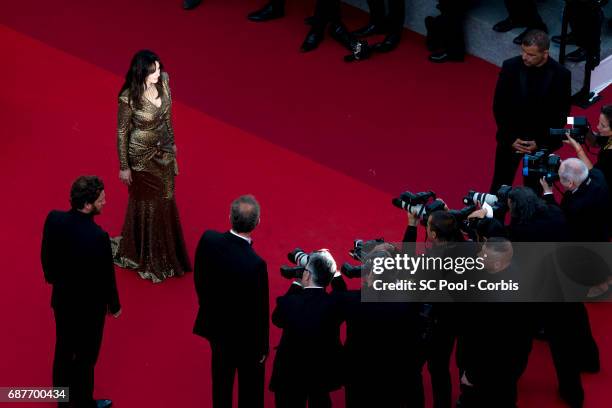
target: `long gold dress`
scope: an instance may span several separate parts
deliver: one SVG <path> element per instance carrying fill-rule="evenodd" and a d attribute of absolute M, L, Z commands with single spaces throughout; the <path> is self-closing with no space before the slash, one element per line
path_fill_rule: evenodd
<path fill-rule="evenodd" d="M 136 269 L 142 278 L 160 282 L 169 277 L 182 275 L 191 269 L 174 196 L 174 178 L 178 173 L 175 155 L 173 150 L 174 136 L 171 118 L 171 96 L 168 81 L 168 76 L 165 72 L 160 75 L 163 89 L 159 108 L 144 97 L 140 108 L 129 102 L 129 90 L 124 91 L 119 97 L 118 124 L 118 151 L 121 170 L 131 169 L 132 181 L 128 191 L 129 197 L 127 210 L 121 236 L 114 239 L 115 263 L 121 267 Z"/>

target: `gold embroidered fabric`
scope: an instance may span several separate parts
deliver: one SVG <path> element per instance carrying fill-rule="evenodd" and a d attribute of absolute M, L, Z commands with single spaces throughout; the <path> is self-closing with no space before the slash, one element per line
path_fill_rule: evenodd
<path fill-rule="evenodd" d="M 132 183 L 128 190 L 129 194 L 128 205 L 121 236 L 113 239 L 115 262 L 119 267 L 136 269 L 142 278 L 160 282 L 168 277 L 180 275 L 191 270 L 174 195 L 174 176 L 179 174 L 173 149 L 174 139 L 171 116 L 171 96 L 168 81 L 168 75 L 164 72 L 160 77 L 163 87 L 160 108 L 144 98 L 139 109 L 130 103 L 127 91 L 122 92 L 119 99 L 117 142 L 121 170 L 130 168 L 132 172 Z"/>

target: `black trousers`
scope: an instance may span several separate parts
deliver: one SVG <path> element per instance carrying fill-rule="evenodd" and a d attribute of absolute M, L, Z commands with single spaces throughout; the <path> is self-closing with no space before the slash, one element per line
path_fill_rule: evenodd
<path fill-rule="evenodd" d="M 433 408 L 451 408 L 452 404 L 452 387 L 450 369 L 451 357 L 455 342 L 456 336 L 456 328 L 452 312 L 448 305 L 455 306 L 457 305 L 439 303 L 433 305 L 432 310 L 433 322 L 431 326 L 431 333 L 425 344 L 425 357 L 429 373 L 430 373 L 433 397 Z"/>
<path fill-rule="evenodd" d="M 464 29 L 463 27 L 467 4 L 467 0 L 439 0 L 440 16 L 436 17 L 433 30 L 438 32 L 439 44 L 451 57 L 463 58 L 465 51 Z"/>
<path fill-rule="evenodd" d="M 75 307 L 56 307 L 54 311 L 56 326 L 56 340 L 53 367 L 53 387 L 69 387 L 70 399 L 74 407 L 83 408 L 95 408 L 95 403 L 93 398 L 94 382 L 94 369 L 100 350 L 103 334 L 106 311 L 105 307 L 86 309 Z"/>
<path fill-rule="evenodd" d="M 519 25 L 524 26 L 530 29 L 541 29 L 546 30 L 546 26 L 543 21 L 537 10 L 536 4 L 535 0 L 504 0 L 504 2 L 510 18 L 513 22 Z"/>
<path fill-rule="evenodd" d="M 232 408 L 233 386 L 236 373 L 238 374 L 238 408 L 262 408 L 264 404 L 264 382 L 265 368 L 252 353 L 245 354 L 242 347 L 238 345 L 230 345 L 219 342 L 211 342 L 212 360 L 212 380 L 213 408 Z"/>
<path fill-rule="evenodd" d="M 586 348 L 596 346 L 591 334 L 585 307 L 583 303 L 549 303 L 540 305 L 542 322 L 549 344 L 557 376 L 560 392 L 572 408 L 582 407 L 584 395 L 580 374 L 585 353 L 594 352 Z"/>
<path fill-rule="evenodd" d="M 332 405 L 330 396 L 328 392 L 319 392 L 297 391 L 294 390 L 290 391 L 275 391 L 275 404 L 276 408 L 306 408 L 307 405 L 309 408 L 331 408 Z"/>
<path fill-rule="evenodd" d="M 405 0 L 388 0 L 388 11 L 385 7 L 385 0 L 368 0 L 368 4 L 370 13 L 370 22 L 374 24 L 379 24 L 387 27 L 389 32 L 397 32 L 402 31 L 405 17 Z"/>
<path fill-rule="evenodd" d="M 591 3 L 577 0 L 567 0 L 566 10 L 568 14 L 570 25 L 578 46 L 584 48 L 588 53 L 596 62 L 594 66 L 598 65 L 600 56 L 601 32 L 601 28 L 603 21 L 603 12 L 601 7 L 592 5 Z"/>
<path fill-rule="evenodd" d="M 461 408 L 488 408 L 492 407 L 501 408 L 517 408 L 517 385 L 518 379 L 509 379 L 501 378 L 500 373 L 491 373 L 492 378 L 497 383 L 491 384 L 474 385 L 472 387 L 461 385 L 461 394 L 459 400 L 461 403 Z"/>
<path fill-rule="evenodd" d="M 406 363 L 406 366 L 360 373 L 364 375 L 359 382 L 345 385 L 345 394 L 346 408 L 367 408 L 374 407 L 397 408 L 424 408 L 424 391 L 421 372 L 421 366 L 416 367 L 412 364 Z M 408 352 L 412 352 L 415 349 L 407 348 Z M 373 378 L 371 374 L 377 373 Z"/>
<path fill-rule="evenodd" d="M 515 175 L 519 166 L 522 162 L 524 154 L 519 154 L 514 152 L 511 146 L 498 142 L 496 148 L 494 170 L 492 183 L 489 192 L 492 194 L 496 194 L 502 185 L 512 185 L 514 180 Z M 530 188 L 536 192 L 536 194 L 541 195 L 542 189 L 538 179 L 533 177 L 523 177 L 523 185 Z"/>

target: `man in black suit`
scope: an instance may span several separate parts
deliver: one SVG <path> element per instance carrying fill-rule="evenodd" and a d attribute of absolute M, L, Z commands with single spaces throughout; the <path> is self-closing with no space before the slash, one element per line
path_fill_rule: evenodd
<path fill-rule="evenodd" d="M 537 30 L 532 30 L 524 38 L 522 44 L 522 55 L 505 61 L 500 72 L 494 96 L 493 110 L 498 129 L 496 137 L 497 143 L 494 174 L 490 192 L 495 194 L 501 185 L 506 184 L 511 185 L 518 166 L 524 154 L 545 148 L 550 154 L 561 146 L 561 140 L 549 138 L 549 129 L 563 127 L 570 111 L 571 99 L 571 73 L 548 55 L 550 43 L 547 33 Z M 538 180 L 526 179 L 525 183 L 536 191 L 540 190 Z"/>
<path fill-rule="evenodd" d="M 253 196 L 241 196 L 231 204 L 230 216 L 232 229 L 224 233 L 209 230 L 204 233 L 196 249 L 194 273 L 195 287 L 199 302 L 199 309 L 194 327 L 194 333 L 205 338 L 210 342 L 212 355 L 213 408 L 231 407 L 235 372 L 239 375 L 239 407 L 263 407 L 264 389 L 265 360 L 269 352 L 269 304 L 267 267 L 265 261 L 256 254 L 252 247 L 251 235 L 260 220 L 260 206 Z"/>
<path fill-rule="evenodd" d="M 285 295 L 277 298 L 277 304 L 272 316 L 273 323 L 283 330 L 280 342 L 277 348 L 269 390 L 275 392 L 276 408 L 295 408 L 306 407 L 307 402 L 310 408 L 331 408 L 330 391 L 339 389 L 342 383 L 340 355 L 341 351 L 340 328 L 342 321 L 338 299 L 334 294 L 327 294 L 326 289 L 336 272 L 336 263 L 328 252 L 323 250 L 311 253 L 300 281 L 293 282 Z"/>
<path fill-rule="evenodd" d="M 460 404 L 461 408 L 482 408 L 486 407 L 515 408 L 517 399 L 517 382 L 527 366 L 527 361 L 530 350 L 533 329 L 531 316 L 533 307 L 531 303 L 507 303 L 513 298 L 511 293 L 490 292 L 477 294 L 483 298 L 481 302 L 463 304 L 462 313 L 458 315 L 460 331 L 458 337 L 458 353 L 461 357 L 461 391 Z M 519 275 L 512 262 L 513 251 L 511 242 L 504 238 L 493 237 L 484 243 L 481 254 L 485 268 L 480 277 L 490 282 L 500 282 L 504 280 L 518 280 Z"/>
<path fill-rule="evenodd" d="M 347 290 L 342 276 L 332 279 L 332 288 L 339 292 L 342 309 L 342 316 L 346 323 L 346 339 L 344 345 L 346 408 L 365 408 L 378 406 L 390 408 L 424 408 L 424 392 L 422 380 L 423 340 L 425 328 L 424 320 L 421 315 L 422 305 L 417 302 L 409 302 L 405 296 L 387 292 L 381 292 L 374 289 L 375 281 L 394 282 L 401 278 L 397 273 L 387 271 L 380 275 L 376 275 L 371 268 L 365 268 L 362 278 L 362 290 Z M 388 244 L 381 244 L 374 248 L 365 260 L 366 264 L 376 257 L 392 257 L 398 252 Z"/>
<path fill-rule="evenodd" d="M 72 406 L 80 408 L 108 408 L 113 403 L 109 400 L 93 400 L 94 370 L 101 346 L 105 317 L 110 312 L 116 319 L 122 313 L 117 290 L 111 245 L 108 234 L 94 222 L 94 216 L 100 214 L 105 204 L 104 184 L 96 176 L 81 176 L 73 183 L 70 194 L 71 211 L 51 211 L 47 217 L 44 227 L 41 254 L 41 259 L 45 280 L 53 286 L 51 304 L 54 311 L 56 326 L 56 342 L 53 369 L 53 387 L 69 387 Z"/>
<path fill-rule="evenodd" d="M 504 0 L 505 5 L 508 12 L 508 17 L 494 25 L 493 30 L 499 32 L 506 32 L 519 27 L 525 27 L 527 28 L 512 41 L 518 45 L 522 43 L 523 39 L 530 30 L 535 29 L 541 30 L 547 32 L 547 28 L 537 10 L 536 4 L 536 0 Z"/>

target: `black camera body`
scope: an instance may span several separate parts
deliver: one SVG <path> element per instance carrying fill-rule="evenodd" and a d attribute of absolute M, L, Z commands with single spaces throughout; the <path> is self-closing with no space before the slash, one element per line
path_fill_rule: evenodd
<path fill-rule="evenodd" d="M 280 272 L 282 277 L 288 279 L 301 279 L 305 270 L 306 265 L 308 264 L 309 256 L 305 251 L 300 248 L 296 248 L 288 254 L 288 260 L 297 266 L 290 267 L 292 266 L 282 265 L 280 268 Z"/>
<path fill-rule="evenodd" d="M 587 136 L 590 132 L 590 125 L 586 117 L 582 116 L 575 117 L 567 117 L 567 123 L 572 127 L 568 128 L 558 129 L 550 128 L 549 131 L 550 136 L 557 137 L 561 137 L 562 140 L 567 140 L 567 136 L 568 134 L 576 141 L 581 144 L 585 144 L 587 140 Z"/>
<path fill-rule="evenodd" d="M 364 272 L 368 270 L 369 263 L 373 258 L 380 257 L 386 257 L 390 256 L 392 251 L 388 250 L 391 248 L 391 244 L 387 244 L 388 248 L 385 250 L 378 250 L 374 251 L 375 248 L 380 245 L 385 243 L 384 238 L 379 238 L 366 241 L 357 239 L 354 242 L 353 248 L 349 251 L 349 255 L 354 259 L 362 263 L 361 265 L 355 266 L 345 262 L 341 268 L 341 273 L 350 279 L 362 277 Z"/>
<path fill-rule="evenodd" d="M 537 150 L 534 154 L 525 154 L 523 158 L 523 170 L 522 172 L 523 176 L 528 177 L 544 178 L 548 185 L 552 186 L 553 182 L 559 179 L 558 171 L 561 163 L 561 160 L 559 156 L 554 154 L 548 154 L 547 149 Z"/>

